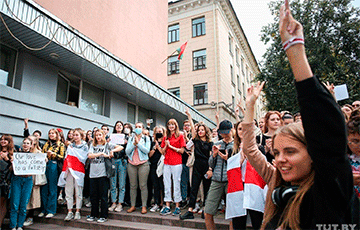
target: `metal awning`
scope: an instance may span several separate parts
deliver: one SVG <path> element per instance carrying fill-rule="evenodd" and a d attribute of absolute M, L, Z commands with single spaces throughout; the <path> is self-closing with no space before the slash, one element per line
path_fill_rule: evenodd
<path fill-rule="evenodd" d="M 75 29 L 65 23 L 31 0 L 0 0 L 0 11 L 5 23 L 14 36 L 29 47 L 42 47 L 48 43 L 50 44 L 41 50 L 29 50 L 19 43 L 8 31 L 3 22 L 0 22 L 0 40 L 5 43 L 19 50 L 23 50 L 62 69 L 80 77 L 100 87 L 116 93 L 126 98 L 130 101 L 146 109 L 158 112 L 166 116 L 166 118 L 174 118 L 180 121 L 187 119 L 184 112 L 186 107 L 188 107 L 193 118 L 197 121 L 202 121 L 211 128 L 216 127 L 215 123 L 193 108 L 188 104 L 165 89 L 125 62 L 97 44 L 85 36 Z M 51 58 L 50 53 L 55 53 L 59 55 L 58 59 Z"/>

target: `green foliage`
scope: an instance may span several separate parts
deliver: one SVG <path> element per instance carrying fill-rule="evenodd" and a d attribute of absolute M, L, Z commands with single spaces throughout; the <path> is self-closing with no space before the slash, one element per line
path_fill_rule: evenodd
<path fill-rule="evenodd" d="M 351 6 L 351 0 L 295 0 L 290 2 L 292 13 L 294 17 L 303 25 L 304 31 L 306 51 L 309 62 L 314 74 L 318 76 L 322 82 L 327 82 L 334 83 L 334 85 L 347 84 L 350 98 L 339 102 L 341 105 L 352 102 L 360 99 L 360 10 Z M 278 16 L 279 8 L 284 1 L 281 0 L 269 3 L 269 7 L 274 17 L 274 22 L 266 26 L 262 30 L 261 40 L 266 44 L 271 44 L 263 56 L 265 61 L 261 64 L 261 73 L 256 77 L 256 81 L 266 81 L 264 91 L 267 102 L 266 106 L 268 110 L 276 110 L 280 111 L 287 110 L 293 112 L 299 111 L 294 84 L 293 75 L 285 53 L 282 49 L 281 41 L 278 29 L 279 18 Z"/>

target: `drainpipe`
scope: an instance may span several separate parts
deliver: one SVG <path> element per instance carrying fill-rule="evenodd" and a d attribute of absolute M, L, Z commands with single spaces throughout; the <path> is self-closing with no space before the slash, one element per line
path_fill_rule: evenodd
<path fill-rule="evenodd" d="M 218 87 L 219 89 L 218 83 L 218 79 L 217 56 L 217 41 L 216 37 L 217 33 L 216 26 L 216 6 L 217 0 L 214 0 L 213 5 L 213 16 L 214 36 L 214 40 L 215 58 L 215 80 L 216 88 L 215 86 L 216 94 L 216 102 L 220 101 L 219 100 L 219 92 Z M 217 103 L 216 108 L 217 112 L 219 112 L 219 103 Z"/>

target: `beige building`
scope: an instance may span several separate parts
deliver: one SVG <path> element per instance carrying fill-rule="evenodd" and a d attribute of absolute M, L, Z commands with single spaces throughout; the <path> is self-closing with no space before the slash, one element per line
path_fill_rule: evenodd
<path fill-rule="evenodd" d="M 245 92 L 254 78 L 260 71 L 253 53 L 238 19 L 231 4 L 230 0 L 181 0 L 169 3 L 168 14 L 168 50 L 169 54 L 178 48 L 187 41 L 188 43 L 183 56 L 182 60 L 178 60 L 176 54 L 168 59 L 168 89 L 209 118 L 215 121 L 215 114 L 219 110 L 220 120 L 225 119 L 235 121 L 235 116 L 234 109 L 239 100 L 244 104 Z M 257 105 L 256 113 L 257 119 L 261 114 L 262 106 L 259 101 Z"/>

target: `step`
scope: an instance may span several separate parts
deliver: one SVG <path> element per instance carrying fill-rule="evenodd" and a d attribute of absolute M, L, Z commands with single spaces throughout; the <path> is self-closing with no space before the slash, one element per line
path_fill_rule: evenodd
<path fill-rule="evenodd" d="M 126 209 L 121 212 L 109 212 L 108 218 L 114 220 L 121 220 L 123 221 L 134 222 L 152 224 L 171 226 L 176 226 L 184 228 L 202 229 L 206 229 L 205 220 L 201 218 L 201 214 L 195 214 L 195 219 L 187 220 L 180 220 L 178 216 L 166 215 L 168 216 L 161 216 L 158 211 L 155 213 L 149 212 L 146 214 L 140 214 L 141 209 L 139 207 L 134 213 L 127 213 Z M 230 220 L 225 220 L 223 213 L 219 212 L 214 217 L 215 224 L 217 229 L 228 229 Z M 85 207 L 81 209 L 81 215 L 84 216 L 90 215 L 90 208 L 85 208 Z M 66 214 L 67 212 L 66 208 L 62 207 L 57 209 L 59 213 Z M 186 212 L 186 210 L 182 210 L 182 213 Z"/>
<path fill-rule="evenodd" d="M 107 222 L 103 223 L 92 222 L 86 221 L 86 217 L 83 215 L 81 220 L 72 220 L 68 222 L 64 222 L 65 214 L 57 214 L 52 218 L 48 219 L 44 218 L 35 217 L 35 224 L 31 226 L 27 227 L 27 229 L 53 229 L 53 228 L 49 226 L 57 226 L 54 229 L 77 229 L 81 230 L 85 229 L 114 230 L 125 230 L 123 229 L 132 230 L 189 230 L 193 230 L 191 228 L 187 228 L 176 226 L 172 226 L 157 224 L 152 224 L 133 221 L 126 221 L 115 219 L 109 219 Z"/>
<path fill-rule="evenodd" d="M 24 229 L 29 230 L 84 230 L 84 228 L 75 228 L 71 226 L 57 225 L 53 224 L 39 223 L 34 223 L 33 225 L 26 227 L 24 227 Z"/>

